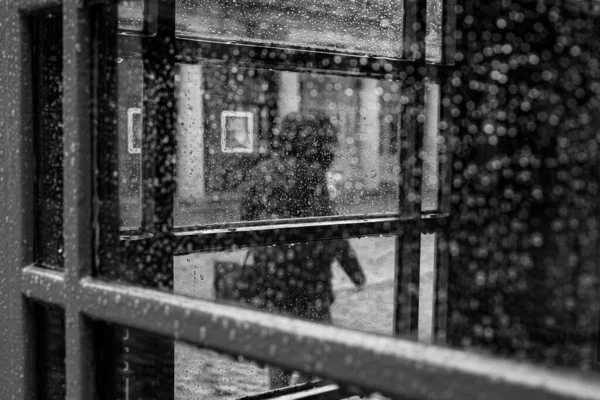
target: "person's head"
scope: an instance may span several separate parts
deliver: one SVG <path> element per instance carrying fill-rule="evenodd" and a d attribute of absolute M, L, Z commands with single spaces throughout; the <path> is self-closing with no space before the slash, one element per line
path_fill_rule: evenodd
<path fill-rule="evenodd" d="M 272 143 L 272 149 L 277 153 L 283 156 L 291 156 L 313 162 L 318 162 L 324 168 L 329 168 L 333 161 L 335 149 L 337 145 L 337 129 L 329 116 L 322 112 L 299 113 L 295 112 L 286 115 L 283 120 L 278 130 L 274 132 Z"/>

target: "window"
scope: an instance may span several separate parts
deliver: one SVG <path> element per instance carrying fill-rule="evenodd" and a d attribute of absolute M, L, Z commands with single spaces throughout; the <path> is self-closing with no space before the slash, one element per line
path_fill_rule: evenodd
<path fill-rule="evenodd" d="M 355 395 L 418 398 L 596 398 L 600 317 L 598 258 L 598 78 L 597 8 L 595 4 L 512 1 L 394 1 L 312 2 L 152 0 L 72 3 L 37 0 L 6 5 L 0 18 L 2 65 L 0 102 L 3 143 L 1 201 L 9 206 L 0 219 L 6 233 L 0 240 L 7 278 L 0 281 L 1 301 L 8 309 L 1 350 L 11 361 L 0 376 L 8 396 L 74 398 L 348 398 Z M 32 335 L 36 318 L 47 334 Z"/>

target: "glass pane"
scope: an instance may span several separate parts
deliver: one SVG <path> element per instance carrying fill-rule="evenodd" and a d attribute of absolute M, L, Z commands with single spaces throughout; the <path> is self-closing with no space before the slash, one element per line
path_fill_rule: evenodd
<path fill-rule="evenodd" d="M 36 346 L 33 352 L 36 359 L 36 380 L 39 398 L 57 400 L 66 398 L 66 386 L 65 363 L 66 348 L 65 347 L 65 314 L 64 309 L 53 305 L 38 303 L 33 303 L 31 308 L 33 312 L 34 323 L 31 327 L 36 335 Z"/>
<path fill-rule="evenodd" d="M 120 30 L 137 31 L 142 31 L 143 27 L 143 22 L 144 0 L 118 0 L 118 26 Z"/>
<path fill-rule="evenodd" d="M 319 216 L 394 213 L 398 210 L 398 177 L 399 173 L 398 140 L 398 125 L 400 117 L 400 83 L 313 73 L 282 72 L 250 67 L 179 64 L 178 69 L 178 107 L 179 113 L 177 191 L 175 214 L 175 225 L 194 225 L 249 220 L 314 217 Z"/>
<path fill-rule="evenodd" d="M 32 67 L 34 86 L 33 104 L 35 116 L 34 120 L 35 134 L 36 197 L 36 260 L 40 266 L 55 269 L 63 269 L 63 145 L 62 114 L 62 78 L 63 74 L 62 45 L 62 13 L 58 11 L 42 13 L 34 18 L 33 46 L 34 62 Z"/>
<path fill-rule="evenodd" d="M 427 0 L 427 10 L 426 33 L 425 43 L 426 49 L 426 61 L 438 63 L 442 61 L 442 27 L 443 21 L 442 17 L 443 13 L 443 4 L 442 0 Z M 447 8 L 450 4 L 446 4 Z"/>
<path fill-rule="evenodd" d="M 318 381 L 318 377 L 312 377 L 293 371 L 288 371 L 272 366 L 259 364 L 246 360 L 242 357 L 231 357 L 180 342 L 175 342 L 175 399 L 180 400 L 212 399 L 231 400 L 293 385 Z M 377 394 L 369 396 L 342 397 L 347 400 L 357 400 L 362 399 L 383 400 L 387 399 Z"/>
<path fill-rule="evenodd" d="M 600 153 L 598 89 L 600 83 L 597 32 L 598 15 L 582 4 L 554 8 L 543 2 L 490 2 L 478 1 L 460 24 L 463 30 L 455 35 L 462 49 L 478 49 L 471 52 L 459 51 L 473 74 L 465 75 L 462 69 L 453 71 L 442 89 L 448 102 L 445 114 L 454 116 L 447 131 L 456 132 L 452 145 L 451 211 L 444 229 L 448 239 L 437 243 L 438 258 L 447 257 L 447 288 L 446 341 L 449 346 L 544 364 L 586 370 L 599 370 L 600 290 L 600 200 Z"/>
<path fill-rule="evenodd" d="M 353 329 L 389 334 L 393 332 L 394 315 L 395 237 L 384 237 L 341 240 L 254 248 L 229 252 L 201 253 L 177 256 L 174 261 L 175 292 L 205 299 L 230 302 L 267 311 L 281 313 L 311 320 Z"/>
<path fill-rule="evenodd" d="M 174 340 L 151 332 L 102 322 L 98 322 L 94 325 L 96 381 L 100 383 L 97 387 L 98 398 L 105 399 L 144 399 L 173 400 L 176 391 L 174 383 L 174 367 L 175 357 Z"/>
<path fill-rule="evenodd" d="M 118 111 L 119 119 L 118 123 L 119 135 L 119 195 L 121 226 L 129 228 L 140 228 L 142 219 L 142 172 L 141 161 L 142 133 L 143 129 L 142 114 L 143 68 L 141 54 L 141 39 L 137 37 L 125 36 L 119 36 L 118 77 Z"/>
<path fill-rule="evenodd" d="M 319 385 L 319 378 L 249 360 L 239 356 L 226 355 L 148 332 L 119 325 L 99 323 L 96 325 L 97 339 L 97 377 L 102 383 L 99 388 L 99 395 L 107 399 L 121 399 L 194 400 L 198 399 L 231 400 L 309 382 Z M 346 399 L 355 400 L 362 398 L 384 400 L 381 396 L 375 394 L 367 397 L 352 396 Z M 330 383 L 321 381 L 322 386 Z"/>
<path fill-rule="evenodd" d="M 436 245 L 436 234 L 421 234 L 420 245 L 419 292 L 418 329 L 418 341 L 431 344 L 434 340 L 435 330 L 435 313 L 437 285 Z"/>
<path fill-rule="evenodd" d="M 422 183 L 422 196 L 421 209 L 424 213 L 438 210 L 439 186 L 439 153 L 438 144 L 439 138 L 440 90 L 440 84 L 427 80 L 425 86 L 425 104 L 426 120 L 424 130 L 423 148 L 421 157 L 423 166 Z"/>
<path fill-rule="evenodd" d="M 205 0 L 180 0 L 177 4 L 177 33 L 182 36 L 223 40 L 268 43 L 350 51 L 389 57 L 402 57 L 403 2 L 388 0 L 380 0 L 376 2 L 361 0 L 349 2 L 337 0 L 325 3 L 314 0 L 300 2 L 261 0 L 222 1 L 216 2 Z"/>

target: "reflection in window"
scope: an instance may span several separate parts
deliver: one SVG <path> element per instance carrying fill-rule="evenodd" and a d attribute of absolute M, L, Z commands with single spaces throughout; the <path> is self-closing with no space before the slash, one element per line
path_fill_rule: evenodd
<path fill-rule="evenodd" d="M 400 106 L 399 84 L 380 83 L 376 80 L 322 75 L 313 73 L 277 72 L 260 69 L 180 64 L 178 80 L 179 115 L 178 150 L 178 189 L 175 220 L 178 225 L 191 225 L 242 220 L 242 197 L 250 179 L 259 179 L 261 167 L 272 170 L 273 176 L 262 174 L 264 179 L 278 179 L 272 164 L 282 160 L 281 167 L 293 158 L 302 158 L 302 151 L 285 149 L 280 146 L 292 146 L 292 141 L 283 142 L 287 136 L 294 134 L 289 123 L 284 123 L 286 117 L 305 118 L 316 136 L 312 140 L 320 135 L 319 127 L 307 120 L 320 114 L 332 128 L 325 134 L 331 136 L 331 159 L 321 165 L 327 181 L 322 183 L 323 196 L 331 199 L 331 212 L 309 215 L 289 214 L 278 218 L 303 216 L 367 214 L 397 211 L 397 197 L 399 162 L 397 155 L 397 122 L 399 118 Z M 251 146 L 237 147 L 235 151 L 225 146 L 228 126 L 222 126 L 227 115 L 236 115 L 244 127 L 244 136 Z M 325 148 L 315 148 L 310 151 L 322 152 Z M 276 214 L 262 218 L 274 219 Z M 307 178 L 296 175 L 298 181 Z"/>
<path fill-rule="evenodd" d="M 597 367 L 598 302 L 598 103 L 594 88 L 598 81 L 597 41 L 573 44 L 578 35 L 589 38 L 591 22 L 562 10 L 570 22 L 558 26 L 559 14 L 541 3 L 479 3 L 463 26 L 477 24 L 454 37 L 468 38 L 472 52 L 465 68 L 449 72 L 451 85 L 426 80 L 425 95 L 426 116 L 422 149 L 422 212 L 439 211 L 439 163 L 449 160 L 437 148 L 452 147 L 451 215 L 436 222 L 437 233 L 421 233 L 418 339 L 435 343 L 436 320 L 444 320 L 444 336 L 452 346 L 548 363 L 589 369 Z M 226 65 L 183 58 L 177 66 L 178 130 L 176 225 L 188 225 L 314 216 L 396 213 L 398 201 L 400 98 L 400 84 L 364 78 L 328 75 L 315 72 L 279 71 L 232 63 Z M 393 293 L 393 244 L 384 240 L 379 248 L 375 239 L 351 239 L 350 244 L 368 281 L 363 291 L 353 293 L 352 272 L 343 272 L 329 251 L 338 251 L 332 243 L 281 245 L 227 253 L 208 253 L 176 256 L 176 292 L 214 299 L 369 331 L 392 333 Z M 378 54 L 396 54 L 393 49 L 368 45 L 356 39 L 350 46 L 343 36 L 306 34 L 298 41 L 292 34 L 298 25 L 318 33 L 321 28 L 297 22 L 305 13 L 294 14 L 291 4 L 249 1 L 207 9 L 206 2 L 180 2 L 179 30 L 189 36 L 327 47 L 349 50 L 368 49 Z M 123 210 L 123 220 L 135 227 L 140 209 L 139 159 L 123 157 L 122 177 L 130 188 L 121 192 L 137 205 Z M 124 56 L 123 71 L 139 81 L 120 91 L 124 119 L 141 105 L 141 62 Z M 440 1 L 428 1 L 427 62 L 441 60 L 442 13 Z M 442 89 L 449 112 L 456 121 L 442 121 L 456 129 L 451 146 L 439 139 L 440 99 Z M 437 262 L 444 263 L 448 294 L 443 307 L 436 307 Z M 262 25 L 254 19 L 289 6 L 284 29 L 266 17 Z M 314 293 L 304 303 L 284 299 L 290 285 Z M 235 276 L 248 266 L 267 269 L 254 277 Z M 313 282 L 305 275 L 317 266 L 326 270 Z M 330 292 L 337 301 L 322 308 Z M 265 13 L 242 13 L 249 6 Z M 336 286 L 336 270 L 346 286 Z M 386 275 L 375 288 L 376 274 Z M 321 151 L 312 152 L 315 142 Z M 447 315 L 435 315 L 442 308 Z"/>
<path fill-rule="evenodd" d="M 263 246 L 229 252 L 201 253 L 176 256 L 174 262 L 175 292 L 203 299 L 224 301 L 268 311 L 295 315 L 307 319 L 365 331 L 389 334 L 393 333 L 395 237 L 381 237 L 307 243 L 291 245 Z"/>
<path fill-rule="evenodd" d="M 276 147 L 278 138 L 291 133 L 281 131 L 285 115 L 324 115 L 332 125 L 332 161 L 322 168 L 326 174 L 326 188 L 332 203 L 330 215 L 349 215 L 397 212 L 399 163 L 398 152 L 398 126 L 400 118 L 400 87 L 399 83 L 309 73 L 281 72 L 234 66 L 179 64 L 177 78 L 178 113 L 177 152 L 178 159 L 175 221 L 177 225 L 194 225 L 240 221 L 243 185 L 261 164 L 282 154 Z M 119 65 L 120 157 L 121 224 L 128 227 L 139 226 L 141 219 L 141 155 L 137 144 L 141 141 L 142 121 L 142 63 L 133 50 L 138 46 L 134 40 L 128 39 Z M 238 124 L 243 130 L 240 144 L 232 139 L 232 124 Z"/>

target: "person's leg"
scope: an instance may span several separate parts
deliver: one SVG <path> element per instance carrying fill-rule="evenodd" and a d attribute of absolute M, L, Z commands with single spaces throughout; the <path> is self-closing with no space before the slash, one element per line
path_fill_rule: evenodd
<path fill-rule="evenodd" d="M 332 324 L 332 318 L 330 310 L 330 303 L 327 301 L 307 301 L 303 306 L 302 316 L 314 322 L 318 322 L 326 324 Z M 296 381 L 295 379 L 295 384 L 299 384 L 311 382 L 319 379 L 319 377 L 312 375 L 308 375 L 298 372 Z"/>

